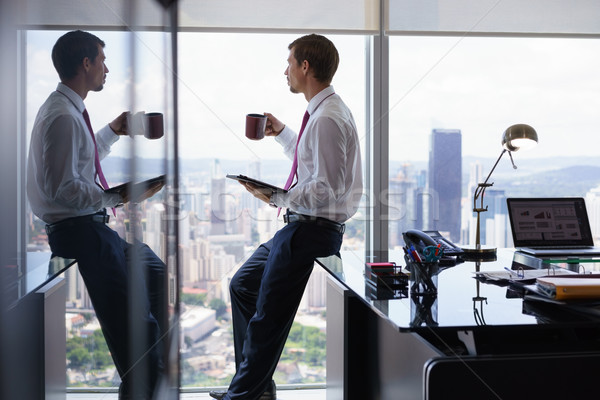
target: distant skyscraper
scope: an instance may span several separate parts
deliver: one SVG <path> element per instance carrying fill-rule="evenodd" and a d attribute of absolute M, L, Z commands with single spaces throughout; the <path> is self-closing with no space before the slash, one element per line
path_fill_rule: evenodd
<path fill-rule="evenodd" d="M 414 229 L 420 230 L 424 230 L 425 224 L 426 223 L 425 218 L 424 204 L 426 204 L 426 200 L 429 196 L 427 192 L 427 170 L 421 170 L 416 176 L 416 189 L 414 193 Z"/>
<path fill-rule="evenodd" d="M 484 206 L 488 208 L 487 212 L 481 213 L 481 219 L 480 242 L 489 246 L 506 247 L 509 232 L 508 219 L 508 212 L 506 204 L 506 196 L 504 190 L 486 189 L 484 196 Z"/>
<path fill-rule="evenodd" d="M 432 194 L 429 206 L 429 227 L 442 232 L 448 232 L 452 241 L 460 241 L 461 215 L 462 143 L 460 130 L 434 129 L 431 134 L 430 143 L 429 166 L 429 190 Z"/>
<path fill-rule="evenodd" d="M 589 190 L 585 195 L 586 207 L 588 211 L 588 216 L 590 223 L 593 237 L 597 245 L 598 240 L 600 240 L 600 186 L 598 186 Z"/>
<path fill-rule="evenodd" d="M 390 178 L 389 183 L 388 215 L 389 221 L 389 245 L 393 247 L 403 245 L 402 233 L 409 229 L 422 229 L 421 224 L 417 225 L 417 206 L 416 202 L 418 198 L 416 194 L 417 186 L 416 177 L 413 166 L 409 164 L 403 164 L 397 174 Z"/>
<path fill-rule="evenodd" d="M 245 195 L 241 198 L 249 200 L 249 206 L 243 208 L 248 208 L 253 219 L 255 221 L 257 214 L 259 206 L 260 208 L 264 204 L 261 200 L 245 193 Z M 261 179 L 261 165 L 260 161 L 249 162 L 247 172 L 249 176 L 259 180 Z"/>
<path fill-rule="evenodd" d="M 226 190 L 225 192 L 226 183 L 222 173 L 219 160 L 214 161 L 211 182 L 211 213 L 210 217 L 211 225 L 210 235 L 221 235 L 226 233 L 226 205 L 225 198 Z"/>

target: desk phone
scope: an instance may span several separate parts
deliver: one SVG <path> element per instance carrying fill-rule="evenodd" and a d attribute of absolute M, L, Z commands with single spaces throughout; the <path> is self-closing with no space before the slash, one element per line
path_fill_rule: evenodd
<path fill-rule="evenodd" d="M 417 251 L 421 252 L 427 246 L 436 246 L 440 244 L 444 252 L 444 256 L 447 257 L 460 256 L 463 252 L 463 250 L 441 235 L 439 231 L 433 230 L 425 231 L 413 230 L 409 230 L 403 233 L 403 237 L 406 245 L 408 246 L 413 245 Z"/>
<path fill-rule="evenodd" d="M 432 230 L 430 231 L 424 231 L 424 233 L 428 234 L 435 242 L 440 244 L 443 249 L 446 256 L 458 256 L 462 254 L 463 250 L 447 239 L 439 233 L 439 231 Z"/>

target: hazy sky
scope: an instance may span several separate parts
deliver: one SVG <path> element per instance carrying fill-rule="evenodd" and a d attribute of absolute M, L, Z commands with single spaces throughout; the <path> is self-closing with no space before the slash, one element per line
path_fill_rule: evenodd
<path fill-rule="evenodd" d="M 517 157 L 545 157 L 559 155 L 596 155 L 599 144 L 600 41 L 589 39 L 557 39 L 390 37 L 390 160 L 427 160 L 429 135 L 433 128 L 461 129 L 463 136 L 463 155 L 498 157 L 502 132 L 513 123 L 528 123 L 538 131 L 541 143 L 534 149 Z M 284 74 L 288 52 L 287 45 L 299 35 L 184 33 L 179 36 L 179 77 L 180 155 L 185 158 L 210 157 L 253 160 L 283 158 L 280 147 L 271 138 L 255 143 L 244 138 L 244 114 L 269 111 L 294 129 L 298 129 L 307 103 L 303 96 L 290 93 Z M 89 94 L 85 101 L 96 129 L 127 109 L 161 111 L 168 109 L 164 94 L 169 92 L 167 37 L 157 33 L 135 34 L 136 56 L 131 55 L 130 34 L 100 31 L 99 35 L 106 43 L 107 65 L 110 71 L 103 92 Z M 362 138 L 366 137 L 365 118 L 365 44 L 362 36 L 330 36 L 340 51 L 341 64 L 332 85 L 353 111 Z M 28 131 L 39 107 L 59 81 L 50 59 L 51 48 L 62 32 L 47 31 L 30 35 L 28 46 Z M 164 140 L 152 141 L 136 139 L 138 153 L 147 156 L 163 156 Z M 131 140 L 125 139 L 112 148 L 115 155 L 129 155 Z M 135 65 L 135 83 L 131 82 L 131 65 Z M 131 100 L 131 87 L 135 88 L 136 98 Z"/>

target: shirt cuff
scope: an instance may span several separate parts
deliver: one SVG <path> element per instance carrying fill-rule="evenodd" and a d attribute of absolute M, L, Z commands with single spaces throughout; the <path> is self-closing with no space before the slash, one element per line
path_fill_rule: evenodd
<path fill-rule="evenodd" d="M 285 198 L 286 194 L 281 192 L 273 192 L 271 196 L 270 203 L 271 206 L 278 207 L 287 207 L 285 200 Z"/>
<path fill-rule="evenodd" d="M 295 132 L 290 128 L 286 125 L 282 131 L 276 136 L 275 135 L 275 140 L 280 144 L 284 146 L 288 144 L 290 141 L 294 141 Z"/>
<path fill-rule="evenodd" d="M 121 197 L 118 193 L 108 193 L 104 192 L 102 195 L 103 200 L 103 204 L 107 207 L 117 207 L 117 206 L 122 204 L 123 201 Z"/>
<path fill-rule="evenodd" d="M 109 147 L 120 139 L 120 136 L 115 133 L 110 127 L 108 123 L 107 125 L 100 130 L 97 134 L 101 137 L 102 141 Z"/>

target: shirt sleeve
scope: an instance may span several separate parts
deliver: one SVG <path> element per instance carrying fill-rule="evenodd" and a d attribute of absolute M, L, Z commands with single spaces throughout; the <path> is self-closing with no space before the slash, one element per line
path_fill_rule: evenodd
<path fill-rule="evenodd" d="M 321 117 L 312 124 L 310 133 L 311 137 L 310 146 L 311 155 L 309 159 L 302 158 L 303 162 L 311 164 L 309 169 L 312 170 L 312 175 L 300 182 L 287 193 L 273 193 L 272 202 L 281 207 L 288 207 L 295 210 L 299 209 L 312 210 L 327 206 L 344 194 L 345 186 L 346 145 L 344 136 L 339 127 L 333 119 L 326 117 Z"/>
<path fill-rule="evenodd" d="M 283 148 L 284 154 L 291 160 L 293 160 L 298 136 L 293 130 L 285 126 L 283 130 L 274 138 Z"/>
<path fill-rule="evenodd" d="M 113 131 L 108 124 L 96 133 L 96 142 L 99 156 L 100 160 L 104 159 L 110 152 L 111 146 L 121 138 Z"/>
<path fill-rule="evenodd" d="M 96 184 L 82 176 L 80 172 L 80 152 L 84 145 L 78 121 L 72 115 L 61 115 L 54 120 L 46 133 L 43 151 L 44 181 L 44 190 L 51 199 L 62 206 L 74 209 L 84 209 L 88 208 L 99 209 L 106 207 L 113 207 L 119 203 L 121 197 L 117 194 L 107 194 Z"/>

